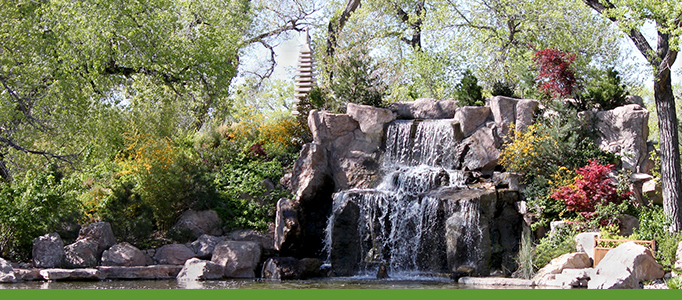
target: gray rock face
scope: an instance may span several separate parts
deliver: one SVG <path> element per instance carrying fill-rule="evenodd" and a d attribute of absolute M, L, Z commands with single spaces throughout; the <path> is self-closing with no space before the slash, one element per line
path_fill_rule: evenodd
<path fill-rule="evenodd" d="M 510 128 L 509 124 L 514 124 L 517 129 L 521 130 L 532 124 L 534 111 L 538 108 L 539 104 L 538 100 L 526 99 L 519 99 L 501 96 L 493 96 L 490 101 L 490 106 L 497 128 L 497 133 L 500 137 L 504 137 L 508 136 Z"/>
<path fill-rule="evenodd" d="M 553 259 L 544 267 L 540 269 L 533 279 L 537 285 L 544 286 L 561 286 L 563 283 L 556 283 L 557 275 L 568 269 L 582 269 L 591 267 L 592 264 L 589 256 L 584 252 L 576 252 L 574 253 L 568 253 Z"/>
<path fill-rule="evenodd" d="M 255 278 L 255 270 L 260 260 L 262 251 L 259 244 L 254 242 L 224 241 L 215 247 L 211 261 L 224 267 L 224 275 L 228 278 Z"/>
<path fill-rule="evenodd" d="M 87 225 L 80 230 L 78 240 L 90 239 L 95 242 L 97 246 L 96 255 L 98 261 L 104 251 L 115 244 L 116 240 L 113 234 L 110 223 L 104 222 L 95 222 Z"/>
<path fill-rule="evenodd" d="M 101 265 L 106 266 L 144 266 L 146 263 L 146 256 L 141 250 L 128 243 L 124 242 L 122 243 L 116 244 L 104 251 L 101 260 Z"/>
<path fill-rule="evenodd" d="M 199 238 L 202 234 L 206 234 L 215 236 L 219 236 L 223 234 L 221 227 L 222 221 L 216 212 L 212 210 L 196 211 L 191 209 L 184 212 L 173 228 L 182 232 L 187 231 L 191 232 L 191 236 L 195 239 Z"/>
<path fill-rule="evenodd" d="M 464 153 L 462 168 L 464 170 L 480 170 L 487 173 L 492 173 L 498 161 L 500 153 L 499 146 L 501 145 L 501 141 L 497 140 L 495 134 L 496 126 L 491 122 L 484 126 L 480 127 L 472 134 L 461 143 L 459 147 L 464 147 L 463 153 Z"/>
<path fill-rule="evenodd" d="M 57 233 L 51 233 L 39 237 L 33 240 L 33 244 L 32 255 L 35 268 L 52 268 L 61 267 L 63 264 L 65 255 L 63 242 Z"/>
<path fill-rule="evenodd" d="M 595 274 L 588 283 L 588 288 L 593 289 L 616 289 L 620 288 L 635 289 L 640 288 L 640 282 L 654 279 L 663 278 L 664 272 L 661 265 L 657 263 L 650 251 L 644 246 L 638 245 L 633 242 L 628 242 L 622 244 L 608 252 L 595 268 Z"/>
<path fill-rule="evenodd" d="M 613 110 L 597 112 L 595 116 L 597 120 L 597 128 L 600 134 L 596 142 L 600 149 L 609 152 L 621 155 L 624 169 L 630 170 L 634 173 L 643 172 L 643 166 L 646 162 L 648 151 L 647 141 L 649 132 L 648 129 L 648 111 L 644 108 L 636 104 L 630 104 L 613 109 Z"/>
<path fill-rule="evenodd" d="M 618 218 L 619 222 L 620 220 L 619 233 L 622 236 L 629 236 L 633 234 L 634 230 L 639 228 L 639 221 L 636 217 L 629 215 L 626 214 Z"/>
<path fill-rule="evenodd" d="M 1 258 L 0 259 L 0 283 L 10 283 L 15 282 L 17 281 L 17 277 L 15 275 L 14 270 L 10 263 Z"/>
<path fill-rule="evenodd" d="M 329 144 L 339 137 L 344 136 L 359 128 L 358 122 L 348 115 L 344 114 L 335 114 L 324 111 L 313 110 L 309 112 L 308 121 L 308 125 L 311 131 L 313 138 L 313 143 L 320 145 L 324 145 Z"/>
<path fill-rule="evenodd" d="M 269 259 L 265 262 L 263 266 L 262 275 L 261 275 L 263 279 L 285 280 L 294 279 L 299 279 L 303 278 L 304 271 L 305 271 L 301 263 L 296 259 L 292 257 L 274 257 Z"/>
<path fill-rule="evenodd" d="M 106 277 L 97 269 L 89 268 L 82 268 L 80 269 L 44 269 L 40 271 L 41 276 L 46 280 L 50 281 L 65 280 L 102 280 Z"/>
<path fill-rule="evenodd" d="M 77 268 L 93 268 L 97 266 L 100 260 L 97 252 L 98 250 L 98 242 L 90 238 L 79 239 L 73 243 L 64 247 L 65 256 L 64 267 L 72 269 Z"/>
<path fill-rule="evenodd" d="M 154 260 L 159 264 L 180 265 L 184 265 L 185 261 L 197 255 L 189 248 L 183 244 L 169 244 L 161 247 L 157 249 L 154 255 Z"/>
<path fill-rule="evenodd" d="M 202 259 L 210 259 L 213 253 L 215 246 L 224 240 L 222 237 L 218 237 L 205 234 L 203 234 L 196 240 L 189 245 L 189 248 L 193 250 L 196 254 L 196 257 Z"/>
<path fill-rule="evenodd" d="M 373 107 L 366 105 L 361 105 L 352 103 L 348 103 L 347 108 L 347 114 L 352 118 L 357 121 L 362 132 L 366 134 L 383 134 L 385 124 L 389 123 L 395 120 L 397 116 L 393 111 L 386 109 Z"/>
<path fill-rule="evenodd" d="M 131 267 L 117 266 L 100 266 L 99 268 L 101 276 L 107 279 L 136 279 L 147 280 L 170 279 L 175 279 L 184 266 L 181 265 L 153 265 L 149 266 L 135 266 Z"/>
<path fill-rule="evenodd" d="M 314 199 L 317 195 L 319 190 L 323 189 L 325 185 L 329 185 L 331 174 L 328 165 L 328 158 L 326 149 L 318 144 L 310 143 L 304 145 L 294 165 L 294 169 L 292 179 L 292 185 L 296 199 L 305 201 Z"/>
<path fill-rule="evenodd" d="M 465 106 L 457 109 L 454 117 L 454 121 L 459 122 L 461 130 L 465 137 L 470 136 L 479 127 L 485 123 L 491 116 L 491 111 L 490 107 L 470 106 Z"/>
<path fill-rule="evenodd" d="M 438 101 L 430 98 L 419 98 L 412 102 L 404 102 L 392 103 L 389 107 L 392 111 L 396 112 L 398 119 L 444 119 L 453 118 L 457 107 L 457 105 L 455 101 L 451 99 Z"/>
<path fill-rule="evenodd" d="M 590 259 L 594 260 L 594 249 L 596 245 L 596 241 L 595 239 L 599 236 L 599 232 L 586 232 L 577 234 L 575 238 L 576 244 L 576 250 L 579 252 L 583 252 L 588 255 Z"/>
<path fill-rule="evenodd" d="M 40 269 L 36 269 L 32 268 L 34 269 L 14 269 L 14 274 L 18 282 L 19 281 L 34 281 L 43 280 L 43 278 L 40 274 Z"/>
<path fill-rule="evenodd" d="M 280 198 L 277 203 L 277 207 L 275 225 L 274 248 L 279 251 L 291 251 L 293 247 L 300 238 L 300 227 L 298 219 L 297 203 L 287 198 Z"/>
<path fill-rule="evenodd" d="M 211 280 L 222 279 L 224 275 L 224 267 L 211 261 L 201 260 L 197 258 L 193 258 L 186 261 L 182 269 L 177 276 L 178 281 L 206 280 Z"/>
<path fill-rule="evenodd" d="M 274 236 L 270 233 L 263 233 L 253 230 L 247 229 L 242 230 L 237 230 L 230 233 L 226 235 L 227 238 L 234 241 L 249 241 L 258 243 L 262 249 L 269 250 L 274 249 Z"/>

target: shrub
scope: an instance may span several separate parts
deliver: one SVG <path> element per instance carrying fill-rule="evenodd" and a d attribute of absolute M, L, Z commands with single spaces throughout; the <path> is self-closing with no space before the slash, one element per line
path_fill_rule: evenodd
<path fill-rule="evenodd" d="M 658 263 L 662 265 L 664 270 L 669 271 L 673 269 L 675 261 L 677 260 L 676 253 L 679 242 L 682 241 L 682 232 L 670 233 L 667 229 L 671 222 L 670 218 L 666 215 L 662 207 L 657 205 L 652 205 L 641 210 L 639 215 L 640 225 L 629 238 L 640 240 L 656 240 L 656 250 L 655 257 Z"/>
<path fill-rule="evenodd" d="M 601 73 L 594 82 L 589 82 L 586 87 L 584 92 L 578 97 L 578 109 L 585 110 L 595 107 L 602 110 L 609 110 L 624 105 L 627 92 L 627 87 L 621 83 L 622 80 L 617 71 L 612 68 L 609 68 Z"/>
<path fill-rule="evenodd" d="M 553 233 L 541 239 L 535 249 L 535 263 L 536 271 L 540 269 L 549 263 L 553 259 L 564 254 L 574 252 L 576 245 L 574 238 L 575 234 L 574 227 L 570 226 L 561 226 Z"/>
<path fill-rule="evenodd" d="M 135 192 L 135 184 L 131 182 L 118 182 L 112 189 L 111 193 L 107 195 L 103 202 L 103 206 L 99 212 L 102 221 L 111 223 L 113 234 L 119 239 L 130 243 L 139 248 L 147 245 L 155 228 L 153 221 L 154 219 L 153 210 L 149 205 L 144 202 L 139 194 Z"/>
<path fill-rule="evenodd" d="M 577 57 L 577 55 L 551 48 L 538 51 L 534 54 L 533 61 L 540 72 L 536 78 L 539 85 L 539 90 L 548 97 L 564 97 L 572 95 L 577 86 L 577 80 L 575 76 L 575 72 L 571 69 L 571 64 Z"/>
<path fill-rule="evenodd" d="M 500 96 L 513 97 L 514 93 L 514 89 L 513 85 L 510 84 L 505 82 L 497 81 L 495 83 L 494 81 L 492 88 L 492 92 L 491 92 L 493 96 Z"/>
<path fill-rule="evenodd" d="M 52 232 L 59 231 L 63 223 L 78 222 L 82 220 L 82 209 L 76 197 L 81 189 L 79 180 L 75 177 L 64 177 L 62 173 L 53 168 L 40 173 L 29 172 L 22 178 L 10 183 L 4 182 L 0 184 L 0 255 L 23 261 L 30 259 L 33 239 L 39 236 Z"/>
<path fill-rule="evenodd" d="M 463 72 L 463 76 L 460 82 L 456 85 L 455 90 L 455 97 L 457 98 L 459 106 L 481 106 L 485 105 L 482 94 L 482 87 L 478 85 L 478 80 L 473 74 L 471 70 L 466 70 Z"/>
<path fill-rule="evenodd" d="M 383 98 L 386 93 L 388 88 L 381 78 L 379 72 L 379 68 L 370 55 L 368 49 L 358 49 L 350 52 L 340 57 L 336 62 L 333 75 L 333 80 L 330 86 L 335 98 L 341 102 L 349 102 L 380 107 L 384 106 Z"/>
<path fill-rule="evenodd" d="M 597 204 L 606 205 L 609 203 L 620 204 L 630 196 L 629 192 L 619 193 L 613 179 L 608 176 L 613 165 L 609 164 L 605 165 L 601 165 L 596 160 L 591 160 L 588 165 L 581 168 L 576 171 L 577 175 L 575 179 L 574 183 L 560 187 L 554 190 L 551 196 L 553 199 L 564 201 L 568 210 L 577 212 L 587 219 L 591 219 Z"/>

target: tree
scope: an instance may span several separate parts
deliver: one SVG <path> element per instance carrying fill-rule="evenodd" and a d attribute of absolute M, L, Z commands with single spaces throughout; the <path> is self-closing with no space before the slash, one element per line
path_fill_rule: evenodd
<path fill-rule="evenodd" d="M 654 83 L 654 96 L 658 118 L 661 152 L 661 172 L 662 190 L 665 212 L 672 220 L 670 230 L 675 231 L 682 230 L 682 213 L 680 209 L 680 195 L 682 191 L 682 177 L 678 139 L 678 122 L 676 114 L 675 101 L 671 81 L 671 69 L 676 60 L 680 46 L 680 38 L 682 34 L 682 5 L 677 1 L 671 0 L 649 1 L 621 0 L 583 0 L 586 4 L 616 24 L 631 39 L 635 46 L 648 62 L 653 71 Z M 640 31 L 646 20 L 655 23 L 657 38 L 657 44 L 655 50 Z"/>

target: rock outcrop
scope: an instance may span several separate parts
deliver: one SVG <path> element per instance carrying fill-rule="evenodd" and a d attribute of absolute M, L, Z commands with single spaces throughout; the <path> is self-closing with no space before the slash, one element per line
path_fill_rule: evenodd
<path fill-rule="evenodd" d="M 169 244 L 161 247 L 157 249 L 154 255 L 154 260 L 159 264 L 182 265 L 189 259 L 196 256 L 195 252 L 183 244 Z"/>
<path fill-rule="evenodd" d="M 146 255 L 140 250 L 134 246 L 125 242 L 121 242 L 123 243 L 116 244 L 104 251 L 101 260 L 101 266 L 144 266 L 146 263 Z"/>
<path fill-rule="evenodd" d="M 393 103 L 388 107 L 396 113 L 398 119 L 446 119 L 453 118 L 457 107 L 457 105 L 455 101 L 451 99 L 445 100 L 439 100 L 428 98 L 420 98 L 410 102 L 401 102 Z"/>
<path fill-rule="evenodd" d="M 643 167 L 646 163 L 648 156 L 648 150 L 647 141 L 649 132 L 648 125 L 648 111 L 642 106 L 635 104 L 630 104 L 606 111 L 600 111 L 593 115 L 596 121 L 596 125 L 599 135 L 596 142 L 600 149 L 609 152 L 621 155 L 622 167 L 636 173 L 646 173 L 651 172 Z"/>
<path fill-rule="evenodd" d="M 209 210 L 197 211 L 189 209 L 183 213 L 179 220 L 173 227 L 173 229 L 179 232 L 186 232 L 190 233 L 192 238 L 195 239 L 199 238 L 201 235 L 206 234 L 215 236 L 219 236 L 223 234 L 222 227 L 222 220 L 214 210 Z"/>
<path fill-rule="evenodd" d="M 228 278 L 255 278 L 255 271 L 258 264 L 260 262 L 262 250 L 258 243 L 245 241 L 223 241 L 215 247 L 211 261 L 223 267 L 224 269 L 224 276 Z"/>
<path fill-rule="evenodd" d="M 1 258 L 0 259 L 0 283 L 10 283 L 15 282 L 17 281 L 17 277 L 15 275 L 14 270 L 10 263 Z"/>
<path fill-rule="evenodd" d="M 553 259 L 545 266 L 537 272 L 533 279 L 538 286 L 561 286 L 566 285 L 566 278 L 556 278 L 566 270 L 573 269 L 581 269 L 590 268 L 592 264 L 591 260 L 587 253 L 583 252 L 576 252 L 574 253 L 568 253 Z M 571 281 L 569 285 L 574 284 Z M 571 275 L 564 275 L 570 277 Z M 576 276 L 577 279 L 580 276 Z M 579 280 L 584 278 L 581 277 Z"/>
<path fill-rule="evenodd" d="M 75 242 L 64 247 L 65 256 L 64 265 L 65 268 L 73 269 L 78 268 L 93 268 L 99 265 L 100 259 L 98 252 L 99 247 L 97 241 L 89 237 L 87 238 L 78 238 Z"/>
<path fill-rule="evenodd" d="M 617 289 L 621 288 L 630 289 L 636 289 L 640 288 L 640 282 L 661 278 L 665 275 L 661 265 L 657 263 L 649 249 L 633 242 L 628 242 L 622 244 L 608 252 L 595 268 L 595 273 L 588 284 L 588 288 L 593 289 Z"/>
<path fill-rule="evenodd" d="M 203 234 L 196 240 L 189 244 L 190 249 L 195 252 L 197 258 L 204 259 L 211 259 L 215 246 L 221 242 L 224 241 L 224 237 L 210 236 L 212 235 Z"/>
<path fill-rule="evenodd" d="M 193 258 L 186 261 L 181 271 L 178 273 L 177 278 L 178 281 L 206 280 L 211 280 L 222 279 L 224 276 L 224 267 L 218 264 L 211 261 L 202 260 L 197 258 Z"/>
<path fill-rule="evenodd" d="M 91 242 L 95 243 L 97 247 L 96 255 L 98 261 L 101 257 L 102 253 L 107 249 L 112 246 L 117 242 L 115 238 L 110 224 L 106 222 L 96 222 L 87 225 L 80 230 L 78 235 L 77 241 L 89 239 Z"/>
<path fill-rule="evenodd" d="M 38 268 L 58 268 L 63 266 L 65 254 L 63 242 L 58 233 L 51 233 L 35 238 L 33 242 L 32 254 L 34 266 Z"/>

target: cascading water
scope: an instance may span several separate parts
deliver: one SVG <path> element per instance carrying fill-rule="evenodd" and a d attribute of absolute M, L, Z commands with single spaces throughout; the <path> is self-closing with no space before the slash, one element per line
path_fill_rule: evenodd
<path fill-rule="evenodd" d="M 359 266 L 333 266 L 341 274 L 370 274 L 376 271 L 377 264 L 386 264 L 389 273 L 409 275 L 440 272 L 446 268 L 443 236 L 445 235 L 443 206 L 439 198 L 425 195 L 430 191 L 445 187 L 464 187 L 464 172 L 454 169 L 456 140 L 451 120 L 399 121 L 389 124 L 386 134 L 386 146 L 382 164 L 383 181 L 374 189 L 350 189 L 335 194 L 333 213 L 327 225 L 326 248 L 330 252 L 329 260 L 333 263 L 341 259 L 359 262 Z M 334 257 L 336 252 L 331 249 L 343 247 L 345 258 Z"/>

